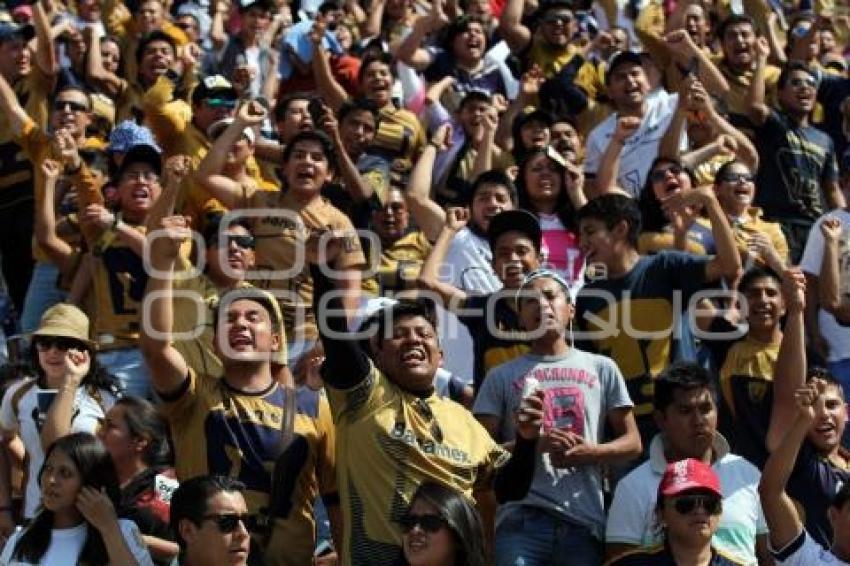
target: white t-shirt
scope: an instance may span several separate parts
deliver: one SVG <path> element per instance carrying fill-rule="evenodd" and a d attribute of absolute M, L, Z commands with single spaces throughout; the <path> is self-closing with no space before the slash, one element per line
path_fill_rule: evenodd
<path fill-rule="evenodd" d="M 77 559 L 84 546 L 88 531 L 88 524 L 84 523 L 76 527 L 65 529 L 53 529 L 49 547 L 39 563 L 12 560 L 12 556 L 23 529 L 18 529 L 6 543 L 0 555 L 0 566 L 29 566 L 37 564 L 41 566 L 64 566 L 77 563 Z M 153 565 L 149 552 L 135 523 L 129 520 L 119 519 L 119 524 L 124 540 L 139 566 Z"/>
<path fill-rule="evenodd" d="M 646 112 L 637 131 L 627 139 L 621 151 L 617 185 L 636 198 L 645 184 L 651 164 L 658 155 L 659 145 L 674 115 L 678 100 L 678 94 L 671 94 L 663 90 L 646 97 Z M 596 175 L 603 155 L 616 129 L 618 114 L 613 113 L 590 132 L 587 140 L 584 167 L 586 173 Z M 680 149 L 687 150 L 687 140 L 684 135 L 680 141 Z"/>
<path fill-rule="evenodd" d="M 850 562 L 846 562 L 839 559 L 831 552 L 822 547 L 803 530 L 798 537 L 784 548 L 778 551 L 771 549 L 771 552 L 777 564 L 785 566 L 840 565 L 850 565 Z"/>
<path fill-rule="evenodd" d="M 23 441 L 29 460 L 27 483 L 25 493 L 24 518 L 31 518 L 39 505 L 41 496 L 38 481 L 38 474 L 44 459 L 40 436 L 41 425 L 46 417 L 46 410 L 40 412 L 38 402 L 39 392 L 56 391 L 42 389 L 36 384 L 30 385 L 30 380 L 24 380 L 9 387 L 0 405 L 0 428 L 6 433 L 18 433 Z M 99 389 L 100 403 L 89 394 L 85 386 L 77 389 L 71 425 L 71 432 L 86 432 L 92 434 L 96 432 L 100 421 L 117 400 L 109 391 Z M 12 401 L 20 387 L 29 387 L 16 404 L 18 409 L 16 417 Z"/>
<path fill-rule="evenodd" d="M 721 490 L 724 495 L 723 510 L 718 529 L 711 542 L 714 547 L 748 564 L 757 564 L 755 553 L 755 541 L 757 536 L 768 532 L 758 493 L 760 471 L 740 456 L 729 454 L 728 442 L 718 433 L 715 442 L 715 450 L 719 457 L 712 465 L 720 480 Z M 664 453 L 662 435 L 658 434 L 653 439 L 650 446 L 650 459 L 629 473 L 618 483 L 608 517 L 605 535 L 605 543 L 638 545 L 646 548 L 661 543 L 656 526 L 657 489 L 667 463 Z"/>
<path fill-rule="evenodd" d="M 836 217 L 842 225 L 842 234 L 839 244 L 839 293 L 850 293 L 850 213 L 841 209 L 832 211 L 818 219 L 811 227 L 805 249 L 800 262 L 800 268 L 805 272 L 815 276 L 820 276 L 823 255 L 824 241 L 820 226 L 825 217 Z M 831 314 L 819 308 L 818 319 L 820 332 L 829 345 L 828 361 L 833 362 L 850 358 L 850 328 L 841 326 Z"/>

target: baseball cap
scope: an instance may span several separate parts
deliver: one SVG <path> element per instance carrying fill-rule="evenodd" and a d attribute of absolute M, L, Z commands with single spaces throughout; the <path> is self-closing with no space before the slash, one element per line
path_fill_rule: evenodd
<path fill-rule="evenodd" d="M 206 99 L 219 99 L 223 101 L 236 101 L 238 97 L 237 91 L 225 77 L 217 74 L 205 77 L 197 86 L 192 95 L 192 102 L 197 103 Z"/>
<path fill-rule="evenodd" d="M 34 27 L 30 24 L 17 25 L 11 22 L 2 22 L 0 25 L 0 42 L 8 40 L 18 36 L 22 37 L 24 41 L 28 41 L 34 37 L 35 33 Z"/>
<path fill-rule="evenodd" d="M 568 301 L 572 303 L 572 297 L 569 284 L 558 272 L 544 268 L 527 273 L 517 290 L 515 298 L 518 304 L 524 288 L 533 281 L 540 278 L 549 278 L 554 280 L 561 286 Z"/>
<path fill-rule="evenodd" d="M 719 497 L 723 497 L 718 476 L 710 466 L 701 461 L 691 458 L 667 464 L 658 489 L 659 496 L 672 497 L 687 491 L 698 490 L 705 490 L 711 492 Z"/>
<path fill-rule="evenodd" d="M 475 101 L 481 101 L 490 104 L 492 100 L 491 96 L 486 92 L 482 90 L 478 89 L 474 89 L 469 91 L 465 94 L 461 100 L 459 107 L 463 107 L 467 103 Z"/>
<path fill-rule="evenodd" d="M 234 118 L 225 118 L 214 123 L 208 128 L 207 132 L 209 139 L 216 139 L 228 126 L 234 122 Z M 252 145 L 255 141 L 255 134 L 252 128 L 245 128 L 242 133 Z"/>
<path fill-rule="evenodd" d="M 161 175 L 162 171 L 162 159 L 158 148 L 147 144 L 139 144 L 130 148 L 126 153 L 119 169 L 117 178 L 121 178 L 130 165 L 137 163 L 146 163 L 151 165 L 157 175 Z"/>
<path fill-rule="evenodd" d="M 526 235 L 531 239 L 536 251 L 540 252 L 542 239 L 542 231 L 538 220 L 534 215 L 527 211 L 518 209 L 501 212 L 491 219 L 488 230 L 488 239 L 491 249 L 495 248 L 495 245 L 499 237 L 508 232 L 516 231 Z"/>
<path fill-rule="evenodd" d="M 125 120 L 118 124 L 110 133 L 107 151 L 125 153 L 134 146 L 139 145 L 147 145 L 152 147 L 159 151 L 160 149 L 155 142 L 152 132 L 146 127 L 138 124 L 132 120 Z"/>
<path fill-rule="evenodd" d="M 632 51 L 619 51 L 612 56 L 608 61 L 607 69 L 605 73 L 605 81 L 606 85 L 610 82 L 610 78 L 615 69 L 619 66 L 629 63 L 640 65 L 642 65 L 642 59 L 639 53 Z"/>

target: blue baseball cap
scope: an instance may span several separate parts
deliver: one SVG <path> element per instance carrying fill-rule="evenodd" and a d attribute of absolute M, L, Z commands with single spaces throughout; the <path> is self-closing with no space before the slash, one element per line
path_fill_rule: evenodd
<path fill-rule="evenodd" d="M 128 152 L 131 148 L 137 145 L 146 145 L 155 148 L 157 152 L 162 152 L 156 143 L 152 133 L 147 127 L 142 126 L 131 120 L 125 120 L 117 125 L 110 134 L 107 151 L 111 153 L 115 152 L 124 153 Z"/>

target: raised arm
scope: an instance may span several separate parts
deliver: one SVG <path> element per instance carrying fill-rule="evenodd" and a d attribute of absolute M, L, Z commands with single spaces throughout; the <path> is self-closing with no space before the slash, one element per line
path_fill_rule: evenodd
<path fill-rule="evenodd" d="M 322 110 L 321 123 L 316 125 L 327 133 L 334 145 L 336 152 L 336 164 L 344 183 L 345 189 L 355 202 L 362 202 L 372 198 L 374 191 L 372 185 L 362 176 L 355 163 L 351 158 L 346 150 L 340 133 L 339 124 L 334 112 L 329 106 L 322 104 Z"/>
<path fill-rule="evenodd" d="M 539 66 L 535 64 L 521 76 L 519 93 L 515 100 L 511 101 L 507 109 L 500 118 L 496 136 L 497 143 L 503 151 L 512 151 L 513 145 L 512 127 L 515 119 L 523 112 L 526 107 L 536 105 L 541 85 L 545 82 L 545 78 Z"/>
<path fill-rule="evenodd" d="M 469 209 L 459 208 L 451 208 L 447 210 L 446 223 L 440 233 L 431 251 L 423 265 L 417 280 L 418 287 L 440 296 L 443 301 L 443 307 L 451 311 L 456 312 L 467 297 L 465 292 L 447 283 L 440 281 L 439 272 L 449 248 L 457 233 L 469 222 L 470 214 Z"/>
<path fill-rule="evenodd" d="M 790 268 L 783 273 L 782 293 L 786 304 L 786 321 L 777 361 L 775 365 L 773 384 L 773 402 L 770 421 L 766 437 L 766 447 L 769 452 L 777 450 L 795 417 L 796 409 L 794 398 L 795 392 L 805 384 L 806 364 L 806 357 L 804 323 L 804 313 L 806 298 L 806 280 L 802 272 L 797 268 Z"/>
<path fill-rule="evenodd" d="M 318 91 L 326 102 L 336 113 L 350 96 L 334 77 L 329 63 L 329 54 L 322 44 L 322 39 L 325 33 L 326 24 L 322 18 L 317 17 L 309 36 L 313 46 L 313 57 L 311 63 Z"/>
<path fill-rule="evenodd" d="M 32 121 L 19 103 L 14 91 L 4 77 L 0 74 L 0 111 L 7 117 L 9 130 L 13 137 L 17 138 L 22 135 L 27 124 Z"/>
<path fill-rule="evenodd" d="M 825 387 L 824 382 L 816 382 L 796 390 L 794 394 L 794 414 L 789 414 L 790 426 L 787 433 L 767 460 L 761 478 L 759 489 L 763 512 L 769 528 L 771 547 L 781 550 L 798 537 L 803 530 L 803 524 L 793 502 L 787 494 L 785 488 L 794 468 L 801 446 L 815 417 L 815 406 L 825 402 L 821 396 Z"/>
<path fill-rule="evenodd" d="M 86 58 L 86 70 L 88 78 L 98 86 L 102 88 L 112 97 L 118 96 L 127 86 L 127 82 L 122 78 L 107 70 L 103 66 L 100 40 L 95 36 L 95 27 L 87 27 L 84 32 L 86 35 L 86 41 L 88 45 L 88 50 Z"/>
<path fill-rule="evenodd" d="M 696 75 L 709 91 L 719 96 L 723 96 L 729 92 L 730 88 L 728 83 L 720 71 L 713 63 L 702 49 L 695 45 L 687 30 L 681 29 L 668 33 L 665 39 L 670 47 L 670 51 L 682 64 L 687 65 L 692 59 L 696 59 L 699 71 Z"/>
<path fill-rule="evenodd" d="M 532 32 L 521 21 L 523 12 L 524 0 L 508 0 L 502 12 L 498 28 L 500 36 L 505 40 L 512 53 L 517 54 L 523 52 L 532 40 Z"/>
<path fill-rule="evenodd" d="M 46 159 L 40 164 L 45 179 L 43 191 L 36 191 L 34 234 L 38 245 L 57 266 L 62 273 L 66 273 L 70 267 L 73 256 L 73 248 L 57 234 L 55 205 L 56 199 L 55 190 L 57 181 L 62 172 L 62 165 L 54 160 Z"/>
<path fill-rule="evenodd" d="M 690 87 L 697 82 L 685 79 L 681 84 L 675 112 L 672 119 L 659 144 L 658 155 L 673 159 L 681 159 L 680 144 L 682 134 L 686 131 L 689 106 L 691 102 Z"/>
<path fill-rule="evenodd" d="M 225 28 L 225 21 L 229 14 L 231 3 L 226 0 L 219 0 L 214 3 L 214 8 L 210 32 L 210 37 L 212 41 L 214 51 L 218 52 L 224 48 L 227 43 L 229 38 Z"/>
<path fill-rule="evenodd" d="M 155 389 L 159 395 L 168 396 L 180 391 L 188 378 L 188 367 L 183 357 L 171 344 L 171 335 L 173 328 L 173 274 L 180 248 L 190 236 L 191 232 L 186 218 L 181 216 L 171 216 L 162 220 L 159 233 L 148 235 L 151 266 L 158 271 L 150 275 L 144 301 L 144 312 L 148 314 L 139 339 L 140 349 L 150 370 L 151 379 Z M 165 275 L 157 278 L 156 274 Z"/>
<path fill-rule="evenodd" d="M 381 34 L 383 19 L 386 7 L 386 0 L 373 0 L 370 4 L 370 8 L 367 20 L 361 24 L 361 29 L 363 38 L 377 37 Z"/>
<path fill-rule="evenodd" d="M 770 51 L 770 49 L 766 39 L 761 37 L 756 40 L 756 65 L 754 73 L 750 83 L 749 96 L 750 104 L 748 110 L 748 114 L 751 120 L 757 125 L 763 125 L 766 121 L 769 115 L 770 109 L 765 103 L 765 71 Z"/>
<path fill-rule="evenodd" d="M 59 67 L 54 43 L 51 34 L 51 28 L 48 17 L 42 2 L 35 2 L 33 5 L 33 22 L 36 40 L 35 61 L 40 71 L 47 77 L 54 77 L 58 73 Z"/>
<path fill-rule="evenodd" d="M 641 119 L 633 116 L 627 116 L 618 118 L 616 129 L 602 155 L 597 173 L 592 188 L 591 198 L 617 190 L 617 181 L 620 165 L 620 155 L 627 139 L 640 127 Z"/>
<path fill-rule="evenodd" d="M 446 221 L 446 211 L 431 199 L 432 174 L 437 153 L 448 151 L 451 145 L 452 129 L 450 123 L 445 123 L 433 134 L 429 143 L 425 145 L 417 160 L 411 173 L 408 188 L 405 192 L 405 197 L 412 216 L 429 241 L 436 241 Z"/>
<path fill-rule="evenodd" d="M 205 188 L 228 209 L 238 208 L 249 195 L 243 194 L 243 185 L 222 174 L 222 170 L 228 153 L 243 134 L 244 130 L 257 124 L 261 124 L 265 118 L 266 112 L 259 102 L 253 101 L 242 106 L 237 112 L 233 122 L 217 137 L 209 151 L 201 161 L 195 174 L 195 180 Z"/>
<path fill-rule="evenodd" d="M 88 373 L 92 362 L 91 355 L 88 350 L 69 349 L 65 355 L 64 366 L 64 373 L 56 396 L 53 400 L 47 413 L 46 419 L 41 431 L 40 436 L 42 447 L 45 451 L 54 441 L 71 433 L 71 424 L 74 416 L 76 395 L 81 382 Z"/>

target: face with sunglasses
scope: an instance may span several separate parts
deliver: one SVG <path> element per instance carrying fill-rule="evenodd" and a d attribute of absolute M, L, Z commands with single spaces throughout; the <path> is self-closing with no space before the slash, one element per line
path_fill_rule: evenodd
<path fill-rule="evenodd" d="M 255 249 L 256 243 L 255 239 L 245 227 L 238 224 L 234 224 L 227 227 L 224 233 L 216 234 L 207 245 L 207 258 L 208 274 L 214 282 L 232 285 L 233 283 L 243 280 L 245 271 L 255 268 Z"/>
<path fill-rule="evenodd" d="M 441 516 L 436 508 L 421 499 L 417 499 L 406 514 L 400 520 L 403 536 L 403 549 L 406 560 L 411 565 L 452 564 L 455 553 L 455 538 L 445 519 Z"/>
<path fill-rule="evenodd" d="M 779 100 L 783 108 L 788 112 L 794 114 L 809 114 L 814 108 L 816 102 L 817 88 L 817 83 L 814 77 L 807 72 L 801 69 L 796 69 L 791 71 L 786 82 L 779 91 Z"/>
<path fill-rule="evenodd" d="M 382 242 L 392 244 L 404 236 L 409 226 L 409 213 L 403 194 L 397 189 L 391 189 L 388 194 L 383 207 L 374 211 L 372 220 L 375 230 Z"/>
<path fill-rule="evenodd" d="M 181 520 L 178 526 L 180 534 L 186 542 L 185 564 L 225 564 L 234 566 L 247 564 L 250 547 L 250 537 L 246 526 L 250 522 L 244 497 L 240 492 L 220 491 L 207 500 L 206 512 L 197 523 L 187 519 Z"/>
<path fill-rule="evenodd" d="M 672 545 L 676 542 L 691 544 L 697 543 L 710 544 L 711 538 L 718 527 L 722 513 L 722 499 L 715 493 L 705 490 L 694 490 L 665 498 L 660 508 L 662 524 L 666 526 L 666 534 Z"/>
<path fill-rule="evenodd" d="M 577 26 L 574 15 L 570 10 L 563 7 L 557 7 L 546 12 L 541 19 L 540 28 L 543 38 L 550 46 L 555 47 L 562 48 L 566 47 L 576 31 Z"/>
<path fill-rule="evenodd" d="M 715 179 L 715 189 L 721 206 L 727 213 L 739 216 L 745 212 L 748 207 L 752 205 L 755 192 L 754 176 L 744 164 L 735 162 L 719 172 Z"/>
<path fill-rule="evenodd" d="M 91 361 L 90 355 L 85 344 L 73 338 L 57 336 L 34 336 L 33 345 L 38 358 L 39 365 L 44 373 L 48 386 L 52 388 L 59 387 L 67 376 L 75 377 L 81 381 L 89 372 Z"/>
<path fill-rule="evenodd" d="M 67 131 L 76 138 L 84 136 L 86 129 L 91 124 L 90 106 L 88 96 L 84 92 L 73 89 L 67 89 L 58 93 L 54 101 L 50 118 L 50 126 L 54 131 L 62 129 Z"/>
<path fill-rule="evenodd" d="M 690 178 L 685 170 L 678 163 L 666 162 L 660 161 L 653 167 L 648 176 L 653 193 L 658 201 L 662 202 L 674 194 L 683 191 L 692 189 Z"/>

